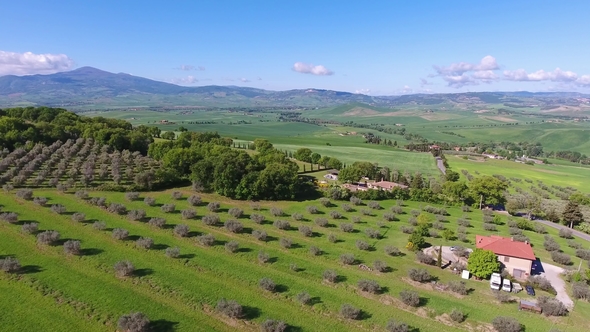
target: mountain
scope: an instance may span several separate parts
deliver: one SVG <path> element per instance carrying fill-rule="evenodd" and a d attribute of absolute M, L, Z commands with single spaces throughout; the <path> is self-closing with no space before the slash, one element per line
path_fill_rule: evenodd
<path fill-rule="evenodd" d="M 176 107 L 180 106 L 225 107 L 323 107 L 357 103 L 361 103 L 377 107 L 395 107 L 417 105 L 455 104 L 520 103 L 534 101 L 544 105 L 556 103 L 577 103 L 576 99 L 584 96 L 577 93 L 486 92 L 447 94 L 419 94 L 399 96 L 370 96 L 329 90 L 313 89 L 304 89 L 281 91 L 272 91 L 254 88 L 231 86 L 212 86 L 188 87 L 157 81 L 122 73 L 115 74 L 90 67 L 83 67 L 72 71 L 46 75 L 17 76 L 11 75 L 0 77 L 0 107 L 40 105 L 68 107 L 73 110 L 118 108 L 125 107 Z"/>

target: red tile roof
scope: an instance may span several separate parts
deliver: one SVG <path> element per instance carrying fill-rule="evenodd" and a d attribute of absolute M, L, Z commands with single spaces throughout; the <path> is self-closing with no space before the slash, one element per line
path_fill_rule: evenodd
<path fill-rule="evenodd" d="M 497 255 L 501 255 L 531 260 L 537 260 L 529 243 L 521 242 L 512 240 L 512 239 L 494 235 L 486 236 L 476 235 L 476 247 L 486 250 L 491 250 Z"/>

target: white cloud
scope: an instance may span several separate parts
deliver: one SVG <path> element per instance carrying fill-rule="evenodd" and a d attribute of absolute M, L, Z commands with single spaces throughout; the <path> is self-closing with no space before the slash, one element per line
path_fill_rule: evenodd
<path fill-rule="evenodd" d="M 250 82 L 251 82 L 251 81 L 245 78 L 241 78 L 240 81 L 245 83 Z"/>
<path fill-rule="evenodd" d="M 180 85 L 186 85 L 193 84 L 199 82 L 199 80 L 193 76 L 189 75 L 189 76 L 181 78 L 173 78 L 171 81 L 172 83 Z"/>
<path fill-rule="evenodd" d="M 499 69 L 496 59 L 492 56 L 488 55 L 483 58 L 478 64 L 474 64 L 465 62 L 454 63 L 446 67 L 442 66 L 433 66 L 439 75 L 452 75 L 454 76 L 461 75 L 468 72 L 485 71 L 495 70 Z"/>
<path fill-rule="evenodd" d="M 355 94 L 361 94 L 366 95 L 370 94 L 371 90 L 369 89 L 357 89 L 356 91 L 355 89 Z"/>
<path fill-rule="evenodd" d="M 174 68 L 175 69 L 185 71 L 191 71 L 196 70 L 201 71 L 205 71 L 206 68 L 202 66 L 198 66 L 196 67 L 192 65 L 185 65 L 187 64 Z"/>
<path fill-rule="evenodd" d="M 539 70 L 535 72 L 528 73 L 523 69 L 518 69 L 513 71 L 507 70 L 503 72 L 504 77 L 506 80 L 517 81 L 542 81 L 565 82 L 574 82 L 578 81 L 578 76 L 576 73 L 569 71 L 564 71 L 557 67 L 554 71 L 549 71 Z M 579 78 L 582 79 L 583 76 Z M 580 81 L 583 82 L 584 80 Z"/>
<path fill-rule="evenodd" d="M 490 83 L 498 78 L 494 71 L 500 68 L 495 57 L 488 55 L 481 59 L 479 63 L 473 63 L 463 62 L 453 63 L 448 66 L 433 66 L 437 74 L 429 76 L 431 77 L 440 76 L 447 82 L 448 86 L 459 88 L 468 85 L 477 85 L 481 83 Z M 423 81 L 422 86 L 426 80 L 422 79 Z"/>
<path fill-rule="evenodd" d="M 74 61 L 64 54 L 35 54 L 30 52 L 20 53 L 0 51 L 0 76 L 7 75 L 22 75 L 45 74 L 50 74 L 58 72 L 70 70 L 74 65 Z"/>
<path fill-rule="evenodd" d="M 318 65 L 308 64 L 300 62 L 296 62 L 293 66 L 293 70 L 300 73 L 316 75 L 321 76 L 327 76 L 332 75 L 335 73 L 322 65 Z"/>

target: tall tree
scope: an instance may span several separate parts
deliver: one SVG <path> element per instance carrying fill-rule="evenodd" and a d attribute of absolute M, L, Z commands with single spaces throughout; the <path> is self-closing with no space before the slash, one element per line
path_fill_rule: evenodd
<path fill-rule="evenodd" d="M 564 224 L 569 226 L 571 228 L 578 225 L 584 221 L 584 217 L 580 209 L 579 204 L 575 202 L 570 200 L 567 205 L 566 205 L 562 214 L 562 219 Z"/>
<path fill-rule="evenodd" d="M 500 268 L 500 263 L 497 258 L 493 251 L 477 248 L 469 256 L 467 269 L 474 275 L 479 278 L 488 278 L 491 274 L 495 272 L 499 272 Z"/>
<path fill-rule="evenodd" d="M 506 183 L 494 177 L 490 176 L 483 176 L 477 178 L 470 182 L 469 189 L 472 199 L 478 203 L 481 199 L 482 204 L 487 205 L 503 205 L 506 201 L 504 194 L 508 186 Z"/>

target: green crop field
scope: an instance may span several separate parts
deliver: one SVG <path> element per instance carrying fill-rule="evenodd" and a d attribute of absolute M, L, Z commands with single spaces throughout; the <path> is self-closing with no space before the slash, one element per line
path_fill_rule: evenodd
<path fill-rule="evenodd" d="M 43 207 L 5 192 L 0 194 L 1 212 L 17 212 L 18 223 L 0 223 L 0 257 L 15 256 L 23 267 L 20 274 L 0 273 L 0 327 L 10 331 L 27 331 L 42 325 L 45 331 L 81 330 L 88 331 L 113 331 L 120 315 L 139 310 L 150 318 L 154 331 L 258 331 L 260 323 L 269 318 L 286 321 L 293 331 L 381 331 L 389 319 L 404 321 L 420 331 L 488 331 L 493 318 L 500 315 L 515 317 L 530 331 L 540 331 L 552 326 L 563 331 L 578 331 L 590 329 L 590 305 L 578 301 L 573 311 L 565 318 L 548 318 L 536 314 L 518 311 L 515 304 L 499 304 L 485 281 L 468 280 L 469 294 L 464 296 L 435 290 L 428 284 L 417 284 L 406 277 L 410 268 L 423 267 L 443 283 L 460 278 L 449 271 L 417 263 L 412 253 L 405 250 L 408 235 L 401 233 L 401 226 L 407 226 L 412 211 L 425 205 L 406 201 L 398 221 L 384 222 L 383 215 L 397 202 L 381 201 L 381 210 L 370 210 L 366 205 L 356 206 L 349 212 L 345 212 L 340 201 L 326 208 L 318 201 L 296 202 L 265 202 L 253 203 L 229 200 L 219 196 L 202 194 L 203 203 L 196 207 L 198 218 L 183 220 L 180 211 L 191 208 L 185 198 L 192 194 L 186 189 L 179 189 L 183 194 L 182 200 L 173 200 L 170 191 L 142 193 L 138 200 L 128 202 L 123 193 L 91 192 L 90 197 L 105 197 L 108 202 L 123 203 L 128 210 L 145 210 L 147 217 L 140 221 L 131 221 L 124 215 L 113 214 L 74 195 L 45 189 L 34 191 L 35 196 L 47 197 L 50 204 L 63 204 L 68 212 L 56 215 L 49 206 Z M 221 203 L 220 217 L 222 222 L 235 218 L 229 216 L 228 208 L 241 208 L 245 214 L 238 219 L 244 227 L 240 233 L 231 233 L 223 225 L 207 226 L 199 219 L 208 213 L 206 204 L 213 201 Z M 491 234 L 482 229 L 482 215 L 479 211 L 464 213 L 458 208 L 450 207 L 443 227 L 456 231 L 458 218 L 469 218 L 472 225 L 467 229 L 472 248 L 475 234 Z M 39 222 L 39 230 L 57 230 L 62 239 L 54 246 L 37 244 L 36 237 L 21 232 L 21 224 Z M 242 320 L 229 319 L 214 310 L 219 298 L 234 299 L 244 307 L 245 316 Z M 345 253 L 353 254 L 357 262 L 372 266 L 375 260 L 381 260 L 390 267 L 387 272 L 364 271 L 353 265 L 343 265 L 338 258 Z M 399 291 L 412 288 L 420 294 L 422 304 L 417 308 L 408 307 L 399 300 Z M 542 245 L 543 235 L 525 230 L 533 245 L 535 253 L 542 261 L 551 261 Z M 120 278 L 115 276 L 113 265 L 120 260 L 130 260 L 136 269 L 132 277 Z M 359 321 L 340 318 L 339 309 L 345 302 L 363 310 Z M 376 280 L 383 290 L 379 294 L 360 292 L 356 283 L 361 279 Z M 61 246 L 68 239 L 79 240 L 83 249 L 80 256 L 67 256 Z M 455 308 L 468 314 L 464 323 L 452 323 L 447 314 Z M 150 237 L 156 244 L 149 250 L 137 248 L 133 242 L 141 237 Z M 257 283 L 266 276 L 277 284 L 276 292 L 263 291 Z M 185 239 L 174 235 L 173 228 L 179 224 L 189 225 L 191 233 Z M 573 255 L 575 250 L 567 246 L 553 228 L 547 232 L 559 242 L 564 253 Z M 154 228 L 144 221 L 152 217 L 164 217 L 167 222 L 164 228 Z M 113 228 L 127 229 L 130 235 L 127 240 L 115 240 L 111 235 Z M 340 276 L 335 284 L 323 281 L 322 273 L 330 268 Z M 216 238 L 213 246 L 204 246 L 196 239 L 203 234 L 211 234 Z M 400 248 L 403 254 L 395 257 L 386 255 L 383 248 L 390 245 Z M 181 256 L 175 259 L 167 257 L 164 252 L 169 247 L 179 247 Z M 276 219 L 289 220 L 290 229 L 279 230 L 272 224 Z M 432 245 L 458 245 L 457 241 L 445 241 L 439 238 L 427 238 Z M 312 299 L 306 306 L 295 299 L 300 292 L 308 292 Z M 233 254 L 223 247 L 229 241 L 238 241 L 240 249 Z M 253 230 L 264 230 L 268 235 L 266 241 L 256 240 L 251 234 Z M 255 213 L 264 215 L 267 221 L 259 225 L 248 217 Z M 382 239 L 369 238 L 365 232 L 369 228 L 380 231 Z M 310 226 L 314 233 L 309 238 L 297 230 L 301 226 Z M 358 250 L 356 240 L 367 241 L 371 250 Z M 343 232 L 339 226 L 344 223 L 353 223 L 354 232 Z M 329 226 L 321 227 L 314 223 L 315 218 L 328 218 Z M 315 257 L 308 252 L 311 246 L 318 246 L 324 253 Z M 161 204 L 175 204 L 175 212 L 164 213 Z M 283 209 L 284 217 L 273 217 L 269 211 L 273 208 Z M 84 213 L 84 221 L 76 222 L 71 219 L 74 212 Z M 260 252 L 268 253 L 270 260 L 262 264 L 257 257 Z M 142 200 L 147 196 L 155 198 L 156 206 L 148 206 Z M 94 221 L 106 222 L 105 231 L 93 228 Z M 293 244 L 289 249 L 280 245 L 282 238 L 291 239 Z M 498 225 L 498 234 L 508 235 L 508 225 Z M 313 215 L 307 212 L 308 205 L 316 205 L 320 212 Z M 333 220 L 330 211 L 339 211 L 343 217 Z M 334 244 L 327 239 L 330 233 L 339 240 Z M 289 216 L 295 213 L 303 214 L 302 221 Z M 527 298 L 522 292 L 514 297 Z M 587 249 L 588 243 L 577 240 Z M 575 267 L 580 260 L 573 258 Z"/>

